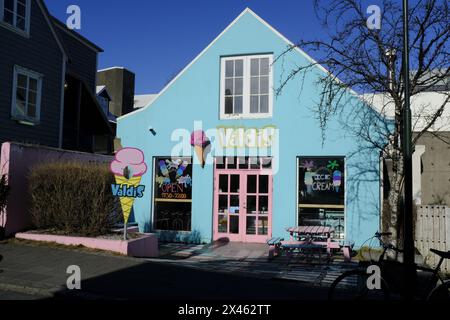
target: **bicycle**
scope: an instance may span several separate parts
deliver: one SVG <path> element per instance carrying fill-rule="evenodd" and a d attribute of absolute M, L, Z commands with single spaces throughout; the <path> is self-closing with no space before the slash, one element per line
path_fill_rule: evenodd
<path fill-rule="evenodd" d="M 393 260 L 389 260 L 385 259 L 387 251 L 392 251 L 400 253 L 404 252 L 391 244 L 383 242 L 383 237 L 390 237 L 391 233 L 381 233 L 377 232 L 374 237 L 368 239 L 365 243 L 374 239 L 378 239 L 383 249 L 381 254 L 377 261 L 360 262 L 358 268 L 345 272 L 336 279 L 330 287 L 328 295 L 329 300 L 390 300 L 392 293 L 400 294 L 406 283 L 404 276 L 404 264 Z M 421 266 L 417 266 L 415 270 L 419 271 L 417 279 L 417 288 L 422 289 L 415 292 L 416 296 L 430 301 L 437 300 L 450 300 L 450 281 L 445 281 L 440 274 L 440 269 L 444 260 L 450 259 L 450 252 L 444 252 L 433 249 L 430 251 L 441 257 L 440 261 L 435 268 L 430 268 Z M 380 287 L 373 289 L 369 289 L 368 281 L 374 275 L 367 271 L 370 265 L 378 267 L 381 272 L 379 281 Z M 428 273 L 429 277 L 425 278 L 423 272 Z M 439 281 L 441 284 L 437 285 Z"/>

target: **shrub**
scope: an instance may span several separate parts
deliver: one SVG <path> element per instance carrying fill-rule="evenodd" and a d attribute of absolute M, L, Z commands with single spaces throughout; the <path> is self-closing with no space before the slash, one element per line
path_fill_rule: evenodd
<path fill-rule="evenodd" d="M 10 188 L 7 182 L 7 178 L 6 175 L 2 175 L 1 177 L 0 175 L 0 213 L 2 212 L 4 208 L 6 208 L 7 203 L 7 199 L 10 191 Z"/>
<path fill-rule="evenodd" d="M 29 178 L 31 201 L 31 214 L 35 227 L 39 229 L 53 229 L 64 234 L 84 236 L 97 236 L 109 233 L 114 224 L 119 221 L 119 201 L 112 196 L 111 185 L 114 181 L 114 177 L 109 171 L 108 166 L 99 164 L 69 163 L 50 163 L 36 166 L 31 171 Z"/>

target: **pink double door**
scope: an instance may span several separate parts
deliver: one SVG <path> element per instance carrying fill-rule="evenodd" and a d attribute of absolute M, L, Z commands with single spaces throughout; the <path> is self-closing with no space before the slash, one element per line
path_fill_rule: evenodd
<path fill-rule="evenodd" d="M 217 169 L 216 166 L 214 184 L 214 230 L 213 234 L 214 240 L 225 239 L 234 242 L 265 243 L 272 235 L 272 190 L 273 183 L 272 170 L 260 168 L 255 170 L 229 169 Z"/>

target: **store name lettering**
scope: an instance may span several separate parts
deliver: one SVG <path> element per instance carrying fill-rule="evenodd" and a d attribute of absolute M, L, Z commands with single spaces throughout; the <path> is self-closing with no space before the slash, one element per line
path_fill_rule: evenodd
<path fill-rule="evenodd" d="M 219 141 L 222 148 L 269 148 L 273 146 L 275 135 L 277 130 L 275 126 L 268 126 L 263 128 L 256 128 L 234 127 L 218 127 L 217 129 L 219 137 Z"/>
<path fill-rule="evenodd" d="M 145 188 L 146 187 L 142 185 L 134 187 L 135 186 L 124 185 L 112 184 L 112 190 L 113 196 L 121 197 L 138 198 L 142 198 L 144 194 Z"/>
<path fill-rule="evenodd" d="M 331 179 L 331 175 L 324 174 L 322 175 L 314 175 L 313 178 L 314 182 L 313 183 L 312 189 L 315 191 L 329 191 L 333 189 L 334 185 Z"/>

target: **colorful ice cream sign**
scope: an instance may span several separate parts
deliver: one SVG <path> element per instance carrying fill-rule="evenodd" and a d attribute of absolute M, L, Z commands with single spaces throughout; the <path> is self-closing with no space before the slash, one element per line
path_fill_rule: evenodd
<path fill-rule="evenodd" d="M 203 168 L 205 165 L 207 154 L 206 150 L 211 143 L 209 139 L 206 135 L 204 131 L 200 130 L 196 131 L 194 131 L 191 135 L 191 146 L 194 147 L 195 152 L 200 163 Z"/>
<path fill-rule="evenodd" d="M 302 168 L 306 170 L 304 174 L 304 182 L 307 189 L 307 194 L 312 194 L 313 191 L 330 191 L 334 190 L 335 192 L 339 193 L 342 183 L 343 173 L 339 169 L 340 166 L 336 160 L 332 161 L 328 161 L 326 168 L 318 168 L 314 172 L 315 166 L 314 161 L 309 161 L 305 160 L 300 166 Z"/>
<path fill-rule="evenodd" d="M 141 150 L 133 148 L 124 148 L 117 152 L 115 159 L 110 166 L 111 171 L 115 176 L 116 184 L 112 184 L 112 189 L 113 195 L 119 197 L 124 217 L 124 222 L 127 224 L 136 198 L 142 198 L 146 187 L 140 184 L 143 176 L 147 171 L 147 166 L 144 160 L 144 154 Z"/>

